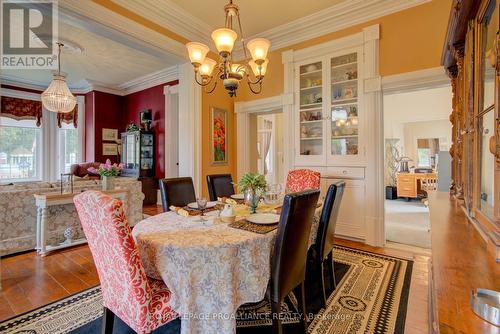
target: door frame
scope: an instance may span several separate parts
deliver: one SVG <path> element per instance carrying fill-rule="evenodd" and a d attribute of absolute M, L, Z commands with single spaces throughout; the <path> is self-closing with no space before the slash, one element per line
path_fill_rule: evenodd
<path fill-rule="evenodd" d="M 236 126 L 236 133 L 238 133 L 237 148 L 238 155 L 237 174 L 238 179 L 248 171 L 250 167 L 250 150 L 248 144 L 250 141 L 250 117 L 254 114 L 269 112 L 277 109 L 281 109 L 283 114 L 283 136 L 284 146 L 283 159 L 284 175 L 286 175 L 291 164 L 291 153 L 293 150 L 288 149 L 290 142 L 289 137 L 290 133 L 287 129 L 292 125 L 289 114 L 293 107 L 293 95 L 288 95 L 284 94 L 245 102 L 235 102 Z M 290 145 L 293 147 L 293 143 Z"/>

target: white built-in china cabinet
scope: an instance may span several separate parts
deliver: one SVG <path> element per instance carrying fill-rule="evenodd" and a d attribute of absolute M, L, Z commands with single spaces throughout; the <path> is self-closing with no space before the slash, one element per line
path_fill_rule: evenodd
<path fill-rule="evenodd" d="M 380 178 L 381 167 L 378 155 L 382 156 L 381 116 L 380 79 L 378 72 L 378 45 L 379 25 L 370 27 L 357 34 L 305 49 L 288 51 L 283 54 L 283 62 L 285 66 L 285 93 L 293 94 L 293 103 L 289 108 L 290 149 L 293 153 L 289 163 L 289 169 L 308 168 L 322 172 L 321 188 L 323 197 L 331 183 L 342 179 L 347 183 L 338 218 L 336 232 L 340 236 L 364 240 L 372 244 L 379 244 L 383 236 L 383 216 L 382 184 Z"/>

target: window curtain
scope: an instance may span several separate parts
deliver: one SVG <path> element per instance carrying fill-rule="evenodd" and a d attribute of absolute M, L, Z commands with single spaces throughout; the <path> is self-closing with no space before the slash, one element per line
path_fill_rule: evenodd
<path fill-rule="evenodd" d="M 69 124 L 73 123 L 74 127 L 77 128 L 78 112 L 78 104 L 76 104 L 74 108 L 71 112 L 65 113 L 58 113 L 57 116 L 57 123 L 59 128 L 61 128 L 63 122 Z"/>
<path fill-rule="evenodd" d="M 267 175 L 269 168 L 267 164 L 267 157 L 269 152 L 271 141 L 271 131 L 261 132 L 261 140 L 262 154 L 261 159 L 265 160 L 264 161 L 264 175 Z M 265 124 L 264 128 L 267 129 L 272 129 L 272 122 L 267 120 L 264 120 L 264 124 Z"/>
<path fill-rule="evenodd" d="M 39 128 L 41 126 L 42 114 L 42 105 L 41 101 L 36 101 L 32 100 L 1 96 L 1 107 L 0 114 L 1 116 L 11 118 L 17 120 L 29 119 L 30 120 L 36 120 L 36 124 Z"/>

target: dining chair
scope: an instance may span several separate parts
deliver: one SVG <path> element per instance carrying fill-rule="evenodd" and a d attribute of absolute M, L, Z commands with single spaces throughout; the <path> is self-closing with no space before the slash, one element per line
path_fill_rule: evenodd
<path fill-rule="evenodd" d="M 233 182 L 231 174 L 215 174 L 206 176 L 207 181 L 209 196 L 211 201 L 217 201 L 217 197 L 229 197 L 235 194 Z"/>
<path fill-rule="evenodd" d="M 181 177 L 177 178 L 168 178 L 160 180 L 160 187 L 163 211 L 165 212 L 170 211 L 170 206 L 184 207 L 188 204 L 196 201 L 195 192 L 193 182 L 191 177 Z"/>
<path fill-rule="evenodd" d="M 307 333 L 307 315 L 305 301 L 305 289 L 304 285 L 306 269 L 306 264 L 310 231 L 317 202 L 320 194 L 319 190 L 309 190 L 302 192 L 289 194 L 285 195 L 279 222 L 276 239 L 272 253 L 271 266 L 271 277 L 266 295 L 271 305 L 273 333 L 278 334 L 282 334 L 282 325 L 280 317 L 281 310 L 281 306 L 285 299 L 294 289 L 301 289 L 297 297 L 299 301 L 298 305 L 302 314 L 301 318 L 303 327 L 303 333 Z"/>
<path fill-rule="evenodd" d="M 288 172 L 286 184 L 286 193 L 292 193 L 302 191 L 310 189 L 320 189 L 320 173 L 309 169 L 298 169 L 296 170 L 292 170 Z"/>
<path fill-rule="evenodd" d="M 113 332 L 114 317 L 116 316 L 139 334 L 146 334 L 169 322 L 179 316 L 170 308 L 170 301 L 171 293 L 163 281 L 152 279 L 146 276 L 144 268 L 138 253 L 138 249 L 131 233 L 131 229 L 124 213 L 122 202 L 106 194 L 94 190 L 75 195 L 74 202 L 100 279 L 104 310 L 102 329 L 102 333 L 107 334 Z"/>
<path fill-rule="evenodd" d="M 322 308 L 326 307 L 326 295 L 324 273 L 324 266 L 326 261 L 328 271 L 331 278 L 331 285 L 334 291 L 336 287 L 334 271 L 333 256 L 334 240 L 336 224 L 341 203 L 345 187 L 345 181 L 339 181 L 329 186 L 323 205 L 321 214 L 315 243 L 312 247 L 312 261 L 308 261 L 308 265 L 315 267 L 310 269 L 318 273 L 317 281 L 319 281 L 321 297 L 320 302 Z"/>

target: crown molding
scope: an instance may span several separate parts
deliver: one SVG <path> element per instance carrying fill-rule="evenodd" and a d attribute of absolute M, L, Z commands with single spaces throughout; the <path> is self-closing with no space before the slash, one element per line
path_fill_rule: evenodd
<path fill-rule="evenodd" d="M 184 62 L 188 59 L 184 44 L 177 41 L 112 11 L 90 1 L 71 0 L 59 1 L 59 19 L 65 23 L 110 39 L 140 51 L 166 59 L 171 64 L 179 64 Z"/>
<path fill-rule="evenodd" d="M 215 28 L 209 25 L 202 20 L 190 13 L 170 0 L 164 0 L 160 2 L 156 0 L 129 1 L 125 0 L 118 1 L 118 3 L 130 10 L 156 23 L 165 27 L 169 30 L 191 41 L 201 42 L 209 46 L 211 50 L 217 52 L 213 44 L 211 37 L 211 33 Z"/>
<path fill-rule="evenodd" d="M 179 73 L 178 66 L 174 66 L 155 72 L 151 73 L 116 86 L 110 86 L 100 82 L 86 79 L 68 85 L 68 86 L 73 94 L 85 94 L 93 91 L 97 91 L 122 96 L 128 95 L 133 93 L 176 80 L 179 78 Z M 0 84 L 7 85 L 27 89 L 43 91 L 48 87 L 48 83 L 13 76 L 1 75 L 0 78 Z"/>
<path fill-rule="evenodd" d="M 280 49 L 318 37 L 378 18 L 432 1 L 430 0 L 352 0 L 343 2 L 307 16 L 298 19 L 265 31 L 256 35 L 247 37 L 247 40 L 257 37 L 268 38 L 271 42 L 271 50 L 275 50 Z M 243 51 L 240 45 L 234 52 L 234 59 L 244 59 Z"/>
<path fill-rule="evenodd" d="M 399 74 L 382 77 L 382 89 L 384 94 L 393 94 L 414 91 L 418 90 L 435 88 L 448 86 L 451 84 L 450 79 L 447 75 L 443 67 L 436 67 L 427 69 Z"/>
<path fill-rule="evenodd" d="M 122 84 L 118 86 L 118 89 L 125 92 L 125 95 L 131 94 L 139 91 L 170 82 L 179 79 L 179 71 L 178 66 L 173 66 L 138 78 L 137 78 Z"/>

